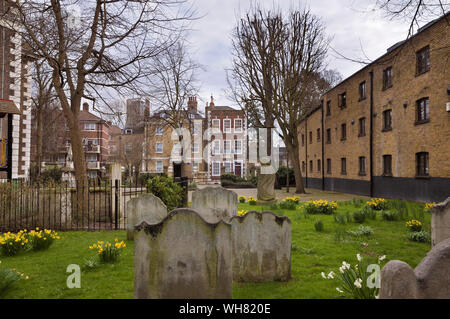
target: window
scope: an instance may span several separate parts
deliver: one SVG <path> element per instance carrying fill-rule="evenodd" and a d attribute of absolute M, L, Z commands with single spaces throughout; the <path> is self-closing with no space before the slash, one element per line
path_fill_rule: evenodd
<path fill-rule="evenodd" d="M 392 155 L 383 155 L 383 175 L 388 176 L 392 176 Z"/>
<path fill-rule="evenodd" d="M 224 154 L 231 154 L 231 141 L 229 140 L 224 140 L 223 142 Z"/>
<path fill-rule="evenodd" d="M 235 119 L 234 122 L 234 132 L 242 132 L 242 119 Z"/>
<path fill-rule="evenodd" d="M 194 125 L 193 129 L 193 133 L 191 134 L 195 135 L 198 135 L 200 133 L 200 129 L 198 125 Z"/>
<path fill-rule="evenodd" d="M 310 131 L 309 134 L 309 141 L 311 145 L 312 143 L 312 138 L 313 140 L 312 135 L 312 131 Z"/>
<path fill-rule="evenodd" d="M 330 174 L 331 174 L 331 159 L 327 159 L 327 173 Z"/>
<path fill-rule="evenodd" d="M 181 148 L 181 144 L 182 143 L 178 142 L 174 144 L 173 147 L 173 152 L 171 152 L 175 155 L 182 155 L 181 152 L 182 146 Z"/>
<path fill-rule="evenodd" d="M 304 173 L 306 169 L 305 165 L 306 167 L 305 161 L 302 161 L 302 170 Z"/>
<path fill-rule="evenodd" d="M 390 67 L 383 70 L 383 90 L 387 89 L 391 87 L 392 87 L 392 67 Z"/>
<path fill-rule="evenodd" d="M 314 161 L 310 160 L 310 165 L 309 163 L 310 167 L 310 172 L 313 172 L 313 162 Z"/>
<path fill-rule="evenodd" d="M 224 119 L 223 122 L 224 128 L 224 132 L 226 133 L 230 133 L 231 131 L 231 119 Z"/>
<path fill-rule="evenodd" d="M 427 97 L 428 98 L 423 98 L 417 101 L 416 104 L 416 124 L 418 124 L 425 123 L 429 121 L 429 98 Z"/>
<path fill-rule="evenodd" d="M 317 131 L 317 140 L 319 143 L 320 139 L 320 128 L 318 128 Z"/>
<path fill-rule="evenodd" d="M 327 144 L 331 144 L 331 129 L 327 129 L 326 134 L 327 138 L 326 136 L 327 139 L 326 142 Z"/>
<path fill-rule="evenodd" d="M 224 162 L 224 168 L 226 173 L 232 173 L 233 171 L 233 169 L 232 162 Z"/>
<path fill-rule="evenodd" d="M 344 122 L 341 126 L 341 140 L 346 140 L 346 125 Z"/>
<path fill-rule="evenodd" d="M 125 153 L 130 153 L 132 150 L 132 145 L 130 144 L 126 144 L 125 147 Z"/>
<path fill-rule="evenodd" d="M 156 130 L 156 135 L 163 135 L 163 128 L 161 127 L 157 127 Z"/>
<path fill-rule="evenodd" d="M 125 132 L 126 135 L 129 135 L 133 133 L 132 129 L 126 129 Z"/>
<path fill-rule="evenodd" d="M 193 165 L 193 169 L 196 171 L 198 171 L 199 167 L 199 162 L 194 162 Z"/>
<path fill-rule="evenodd" d="M 305 137 L 303 133 L 301 134 L 302 146 L 304 146 L 305 142 Z"/>
<path fill-rule="evenodd" d="M 346 174 L 346 158 L 341 158 L 341 174 Z"/>
<path fill-rule="evenodd" d="M 86 158 L 87 160 L 87 162 L 97 162 L 98 158 L 97 159 L 97 154 L 87 154 Z M 127 149 L 128 147 L 130 145 L 127 145 Z"/>
<path fill-rule="evenodd" d="M 383 111 L 383 131 L 387 131 L 392 130 L 392 110 L 387 110 Z"/>
<path fill-rule="evenodd" d="M 366 99 L 366 82 L 364 81 L 359 84 L 359 99 L 360 101 Z"/>
<path fill-rule="evenodd" d="M 115 153 L 117 152 L 117 146 L 115 145 L 110 146 L 112 147 L 112 152 Z"/>
<path fill-rule="evenodd" d="M 213 142 L 212 155 L 220 155 L 220 140 L 214 140 Z"/>
<path fill-rule="evenodd" d="M 359 175 L 366 175 L 366 158 L 364 156 L 360 156 L 362 157 L 359 157 Z"/>
<path fill-rule="evenodd" d="M 331 115 L 331 101 L 327 101 L 326 106 L 326 114 L 327 116 Z"/>
<path fill-rule="evenodd" d="M 156 172 L 158 173 L 162 173 L 164 172 L 163 165 L 163 161 L 156 161 Z"/>
<path fill-rule="evenodd" d="M 418 152 L 420 153 L 416 153 L 416 176 L 429 176 L 429 156 L 428 152 Z"/>
<path fill-rule="evenodd" d="M 365 119 L 364 117 L 359 119 L 359 132 L 358 136 L 361 137 L 366 135 L 365 126 Z"/>
<path fill-rule="evenodd" d="M 321 161 L 319 158 L 317 161 L 317 171 L 320 172 L 321 170 Z"/>
<path fill-rule="evenodd" d="M 156 143 L 156 153 L 163 153 L 163 143 Z"/>
<path fill-rule="evenodd" d="M 344 93 L 338 95 L 339 106 L 341 109 L 346 108 L 346 92 L 342 92 Z"/>
<path fill-rule="evenodd" d="M 84 126 L 85 130 L 91 131 L 95 131 L 96 129 L 96 124 L 94 123 L 86 123 Z"/>
<path fill-rule="evenodd" d="M 416 75 L 419 75 L 426 72 L 430 70 L 430 55 L 429 46 L 427 46 L 417 52 L 416 53 Z"/>
<path fill-rule="evenodd" d="M 213 131 L 220 131 L 220 119 L 213 119 L 212 121 L 212 125 Z"/>
<path fill-rule="evenodd" d="M 220 162 L 213 162 L 212 165 L 212 176 L 220 176 L 221 169 L 220 164 Z"/>
<path fill-rule="evenodd" d="M 199 153 L 199 143 L 193 143 L 192 146 L 192 153 L 197 154 L 195 153 Z"/>
<path fill-rule="evenodd" d="M 235 140 L 234 143 L 234 153 L 237 154 L 242 154 L 242 141 L 240 140 Z"/>

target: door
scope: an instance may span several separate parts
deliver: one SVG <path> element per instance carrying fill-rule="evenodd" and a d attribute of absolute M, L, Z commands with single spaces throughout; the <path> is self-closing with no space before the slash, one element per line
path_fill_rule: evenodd
<path fill-rule="evenodd" d="M 174 178 L 179 177 L 181 177 L 182 173 L 181 168 L 181 163 L 175 163 L 174 161 L 173 166 L 174 174 Z"/>
<path fill-rule="evenodd" d="M 235 162 L 234 165 L 234 169 L 235 175 L 241 177 L 242 171 L 242 163 L 240 162 Z"/>

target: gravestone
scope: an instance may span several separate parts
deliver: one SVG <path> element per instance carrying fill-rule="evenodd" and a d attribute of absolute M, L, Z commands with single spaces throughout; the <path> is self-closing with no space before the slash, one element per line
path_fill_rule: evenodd
<path fill-rule="evenodd" d="M 432 245 L 433 247 L 440 242 L 450 237 L 450 196 L 445 201 L 436 205 L 432 208 L 431 215 L 431 229 Z"/>
<path fill-rule="evenodd" d="M 380 299 L 443 299 L 450 299 L 450 238 L 439 242 L 426 256 L 414 270 L 406 263 L 396 260 L 388 262 L 382 269 L 381 276 Z"/>
<path fill-rule="evenodd" d="M 207 187 L 203 189 L 195 191 L 192 195 L 192 203 L 191 208 L 195 210 L 209 223 L 216 223 L 222 220 L 229 222 L 233 216 L 237 216 L 238 210 L 238 201 L 237 194 L 234 192 L 221 187 Z"/>
<path fill-rule="evenodd" d="M 152 225 L 143 221 L 136 229 L 135 235 L 134 258 L 135 271 L 134 280 L 134 297 L 141 299 L 165 299 L 232 298 L 232 278 L 231 225 L 222 221 L 215 224 L 208 223 L 194 210 L 182 208 L 173 211 L 159 223 Z"/>
<path fill-rule="evenodd" d="M 157 197 L 150 193 L 146 193 L 139 196 L 139 197 L 131 199 L 127 202 L 127 240 L 134 240 L 134 227 L 138 224 L 145 222 L 149 224 L 154 224 L 158 223 L 162 220 L 168 215 L 167 208 L 160 198 Z"/>
<path fill-rule="evenodd" d="M 122 172 L 121 163 L 112 163 L 110 166 L 110 180 L 112 188 L 111 195 L 111 199 L 110 199 L 113 216 L 113 220 L 115 221 L 117 217 L 118 226 L 124 225 L 124 213 L 122 208 L 123 206 L 123 191 L 121 186 Z"/>
<path fill-rule="evenodd" d="M 247 282 L 282 281 L 286 281 L 290 279 L 291 262 L 291 222 L 287 216 L 280 217 L 271 212 L 266 212 L 260 213 L 255 211 L 251 211 L 242 216 L 232 217 L 232 228 L 233 264 L 233 277 L 234 281 Z"/>
<path fill-rule="evenodd" d="M 271 165 L 261 165 L 258 175 L 257 190 L 257 205 L 270 205 L 276 202 L 275 187 L 276 173 Z"/>

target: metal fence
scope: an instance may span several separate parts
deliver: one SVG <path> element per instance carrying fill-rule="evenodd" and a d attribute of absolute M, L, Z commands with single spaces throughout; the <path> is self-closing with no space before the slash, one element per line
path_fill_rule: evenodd
<path fill-rule="evenodd" d="M 114 183 L 107 181 L 92 180 L 84 186 L 78 188 L 70 187 L 67 183 L 55 184 L 33 183 L 18 180 L 0 183 L 0 232 L 13 232 L 23 229 L 35 229 L 36 227 L 63 231 L 72 230 L 87 230 L 91 231 L 102 230 L 112 230 L 125 229 L 127 222 L 127 201 L 148 191 L 145 184 L 121 185 L 118 181 Z M 182 206 L 187 206 L 187 180 L 178 178 L 177 182 L 184 188 Z M 84 194 L 80 199 L 80 193 Z"/>

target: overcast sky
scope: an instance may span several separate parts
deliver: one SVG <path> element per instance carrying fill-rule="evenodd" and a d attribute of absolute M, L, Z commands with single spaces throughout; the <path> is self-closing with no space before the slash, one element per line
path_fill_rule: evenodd
<path fill-rule="evenodd" d="M 352 58 L 363 58 L 365 54 L 369 59 L 373 60 L 385 53 L 387 48 L 406 37 L 410 21 L 389 21 L 382 13 L 374 9 L 374 0 L 310 0 L 304 1 L 278 0 L 262 0 L 258 2 L 266 8 L 272 8 L 273 4 L 287 10 L 291 6 L 297 7 L 308 6 L 313 13 L 321 18 L 325 25 L 327 34 L 332 37 L 331 46 L 338 52 Z M 193 57 L 196 61 L 204 66 L 205 70 L 199 72 L 198 77 L 201 84 L 199 107 L 204 107 L 212 92 L 214 96 L 216 105 L 233 105 L 232 101 L 228 100 L 224 91 L 227 87 L 225 69 L 231 67 L 231 32 L 236 23 L 236 19 L 244 14 L 250 6 L 251 0 L 195 0 L 195 5 L 202 18 L 192 23 L 193 31 L 188 35 Z M 328 68 L 338 70 L 345 79 L 363 66 L 343 59 L 330 50 L 328 60 Z"/>

